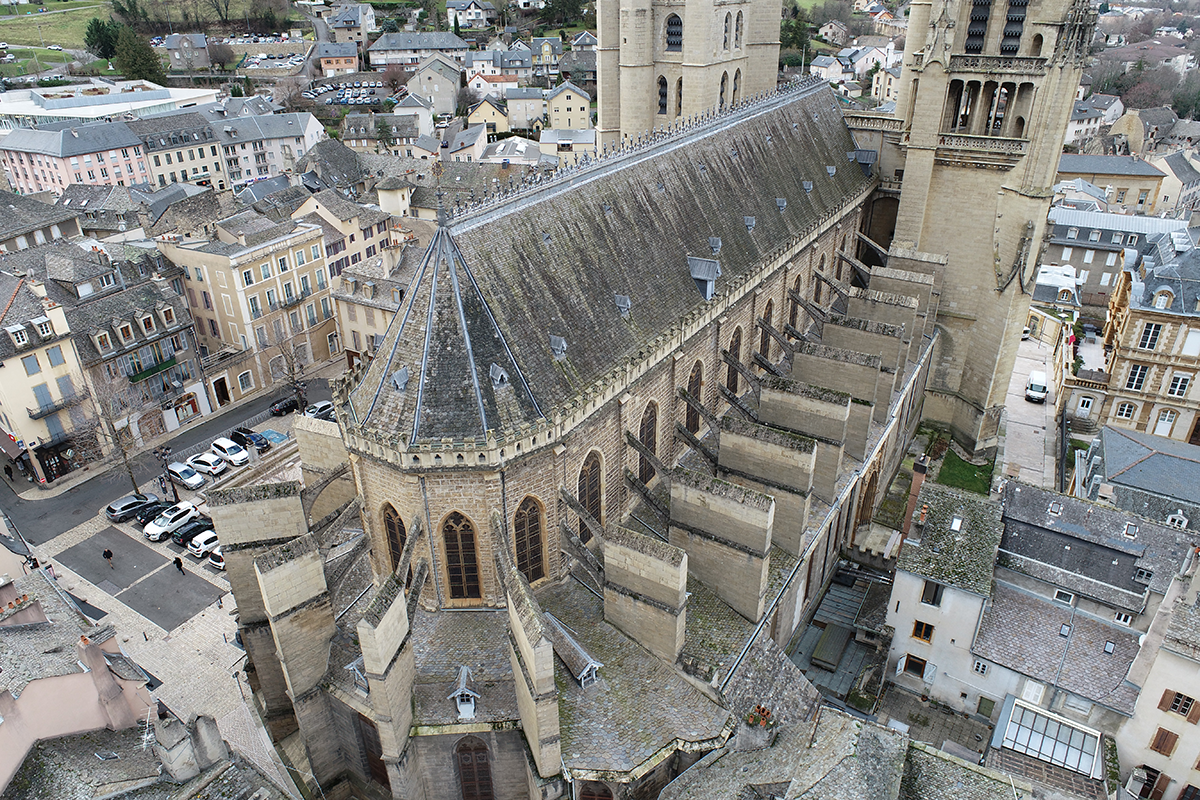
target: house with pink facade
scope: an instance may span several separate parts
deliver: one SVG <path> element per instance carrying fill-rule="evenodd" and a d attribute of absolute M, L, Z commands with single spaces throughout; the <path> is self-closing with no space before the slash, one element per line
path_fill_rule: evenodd
<path fill-rule="evenodd" d="M 127 186 L 148 181 L 150 176 L 141 141 L 124 122 L 91 123 L 86 125 L 70 122 L 50 123 L 37 129 L 23 128 L 14 130 L 0 141 L 0 162 L 12 187 L 22 193 L 50 191 L 58 195 L 71 183 Z"/>

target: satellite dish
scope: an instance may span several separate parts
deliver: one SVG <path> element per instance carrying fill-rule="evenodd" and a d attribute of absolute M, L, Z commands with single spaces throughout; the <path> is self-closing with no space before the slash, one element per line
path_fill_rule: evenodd
<path fill-rule="evenodd" d="M 118 230 L 123 233 L 127 230 L 127 226 L 125 222 L 122 221 L 118 226 Z"/>

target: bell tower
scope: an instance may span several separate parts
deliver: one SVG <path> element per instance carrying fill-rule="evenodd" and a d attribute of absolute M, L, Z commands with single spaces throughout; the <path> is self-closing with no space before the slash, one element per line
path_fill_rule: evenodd
<path fill-rule="evenodd" d="M 752 94 L 775 88 L 778 65 L 781 0 L 597 0 L 598 47 L 597 51 L 599 136 L 601 143 L 610 146 L 696 114 L 733 105 Z"/>
<path fill-rule="evenodd" d="M 949 424 L 957 440 L 969 450 L 986 451 L 997 445 L 1000 416 L 1028 308 L 1052 187 L 1075 92 L 1087 54 L 1097 15 L 1086 0 L 916 0 L 911 7 L 900 94 L 893 128 L 879 124 L 860 132 L 861 120 L 847 120 L 862 142 L 874 136 L 880 147 L 880 176 L 886 185 L 900 184 L 898 205 L 893 198 L 894 221 L 872 220 L 872 231 L 893 229 L 887 266 L 931 273 L 940 296 L 936 320 L 940 337 L 925 403 L 925 417 Z"/>

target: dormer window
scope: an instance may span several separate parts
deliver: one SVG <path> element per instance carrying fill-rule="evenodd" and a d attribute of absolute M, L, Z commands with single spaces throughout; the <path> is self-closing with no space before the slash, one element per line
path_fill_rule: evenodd
<path fill-rule="evenodd" d="M 26 329 L 22 325 L 6 326 L 6 330 L 10 335 L 16 347 L 22 347 L 28 343 L 28 337 Z"/>
<path fill-rule="evenodd" d="M 133 339 L 133 333 L 131 325 L 126 324 L 119 327 L 119 334 L 123 342 L 127 342 Z"/>
<path fill-rule="evenodd" d="M 1066 239 L 1077 239 L 1078 235 L 1078 228 L 1071 227 L 1067 232 Z"/>
<path fill-rule="evenodd" d="M 156 326 L 155 325 L 153 316 L 147 315 L 141 321 L 143 329 L 146 333 L 150 333 L 154 331 Z"/>
<path fill-rule="evenodd" d="M 468 684 L 471 676 L 470 668 L 460 665 L 457 685 L 455 690 L 446 698 L 455 702 L 459 720 L 471 720 L 475 718 L 476 712 L 476 701 L 479 697 L 478 693 L 469 688 Z"/>
<path fill-rule="evenodd" d="M 175 324 L 176 319 L 173 308 L 167 307 L 162 310 L 162 316 L 164 323 L 168 326 Z"/>
<path fill-rule="evenodd" d="M 102 352 L 107 350 L 112 347 L 110 336 L 106 333 L 100 333 L 96 335 L 95 342 L 98 350 Z"/>
<path fill-rule="evenodd" d="M 48 339 L 54 337 L 54 331 L 52 322 L 45 316 L 36 318 L 32 321 L 40 337 L 44 339 Z"/>
<path fill-rule="evenodd" d="M 1185 529 L 1188 524 L 1188 520 L 1182 513 L 1182 508 L 1178 511 L 1167 518 L 1167 524 L 1172 527 L 1180 529 Z"/>
<path fill-rule="evenodd" d="M 1156 293 L 1154 300 L 1154 307 L 1157 309 L 1170 309 L 1173 300 L 1173 296 L 1171 292 L 1164 290 Z"/>
<path fill-rule="evenodd" d="M 98 283 L 101 288 L 105 288 L 113 286 L 115 282 L 114 277 L 112 273 L 106 273 L 98 277 Z"/>

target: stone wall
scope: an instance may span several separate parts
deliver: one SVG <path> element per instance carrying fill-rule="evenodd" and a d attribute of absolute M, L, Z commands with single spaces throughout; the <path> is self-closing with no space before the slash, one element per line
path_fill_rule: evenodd
<path fill-rule="evenodd" d="M 687 554 L 680 549 L 625 528 L 610 527 L 606 533 L 603 550 L 605 576 L 604 605 L 605 618 L 656 655 L 673 663 L 683 648 L 686 623 L 686 589 L 688 569 Z"/>

